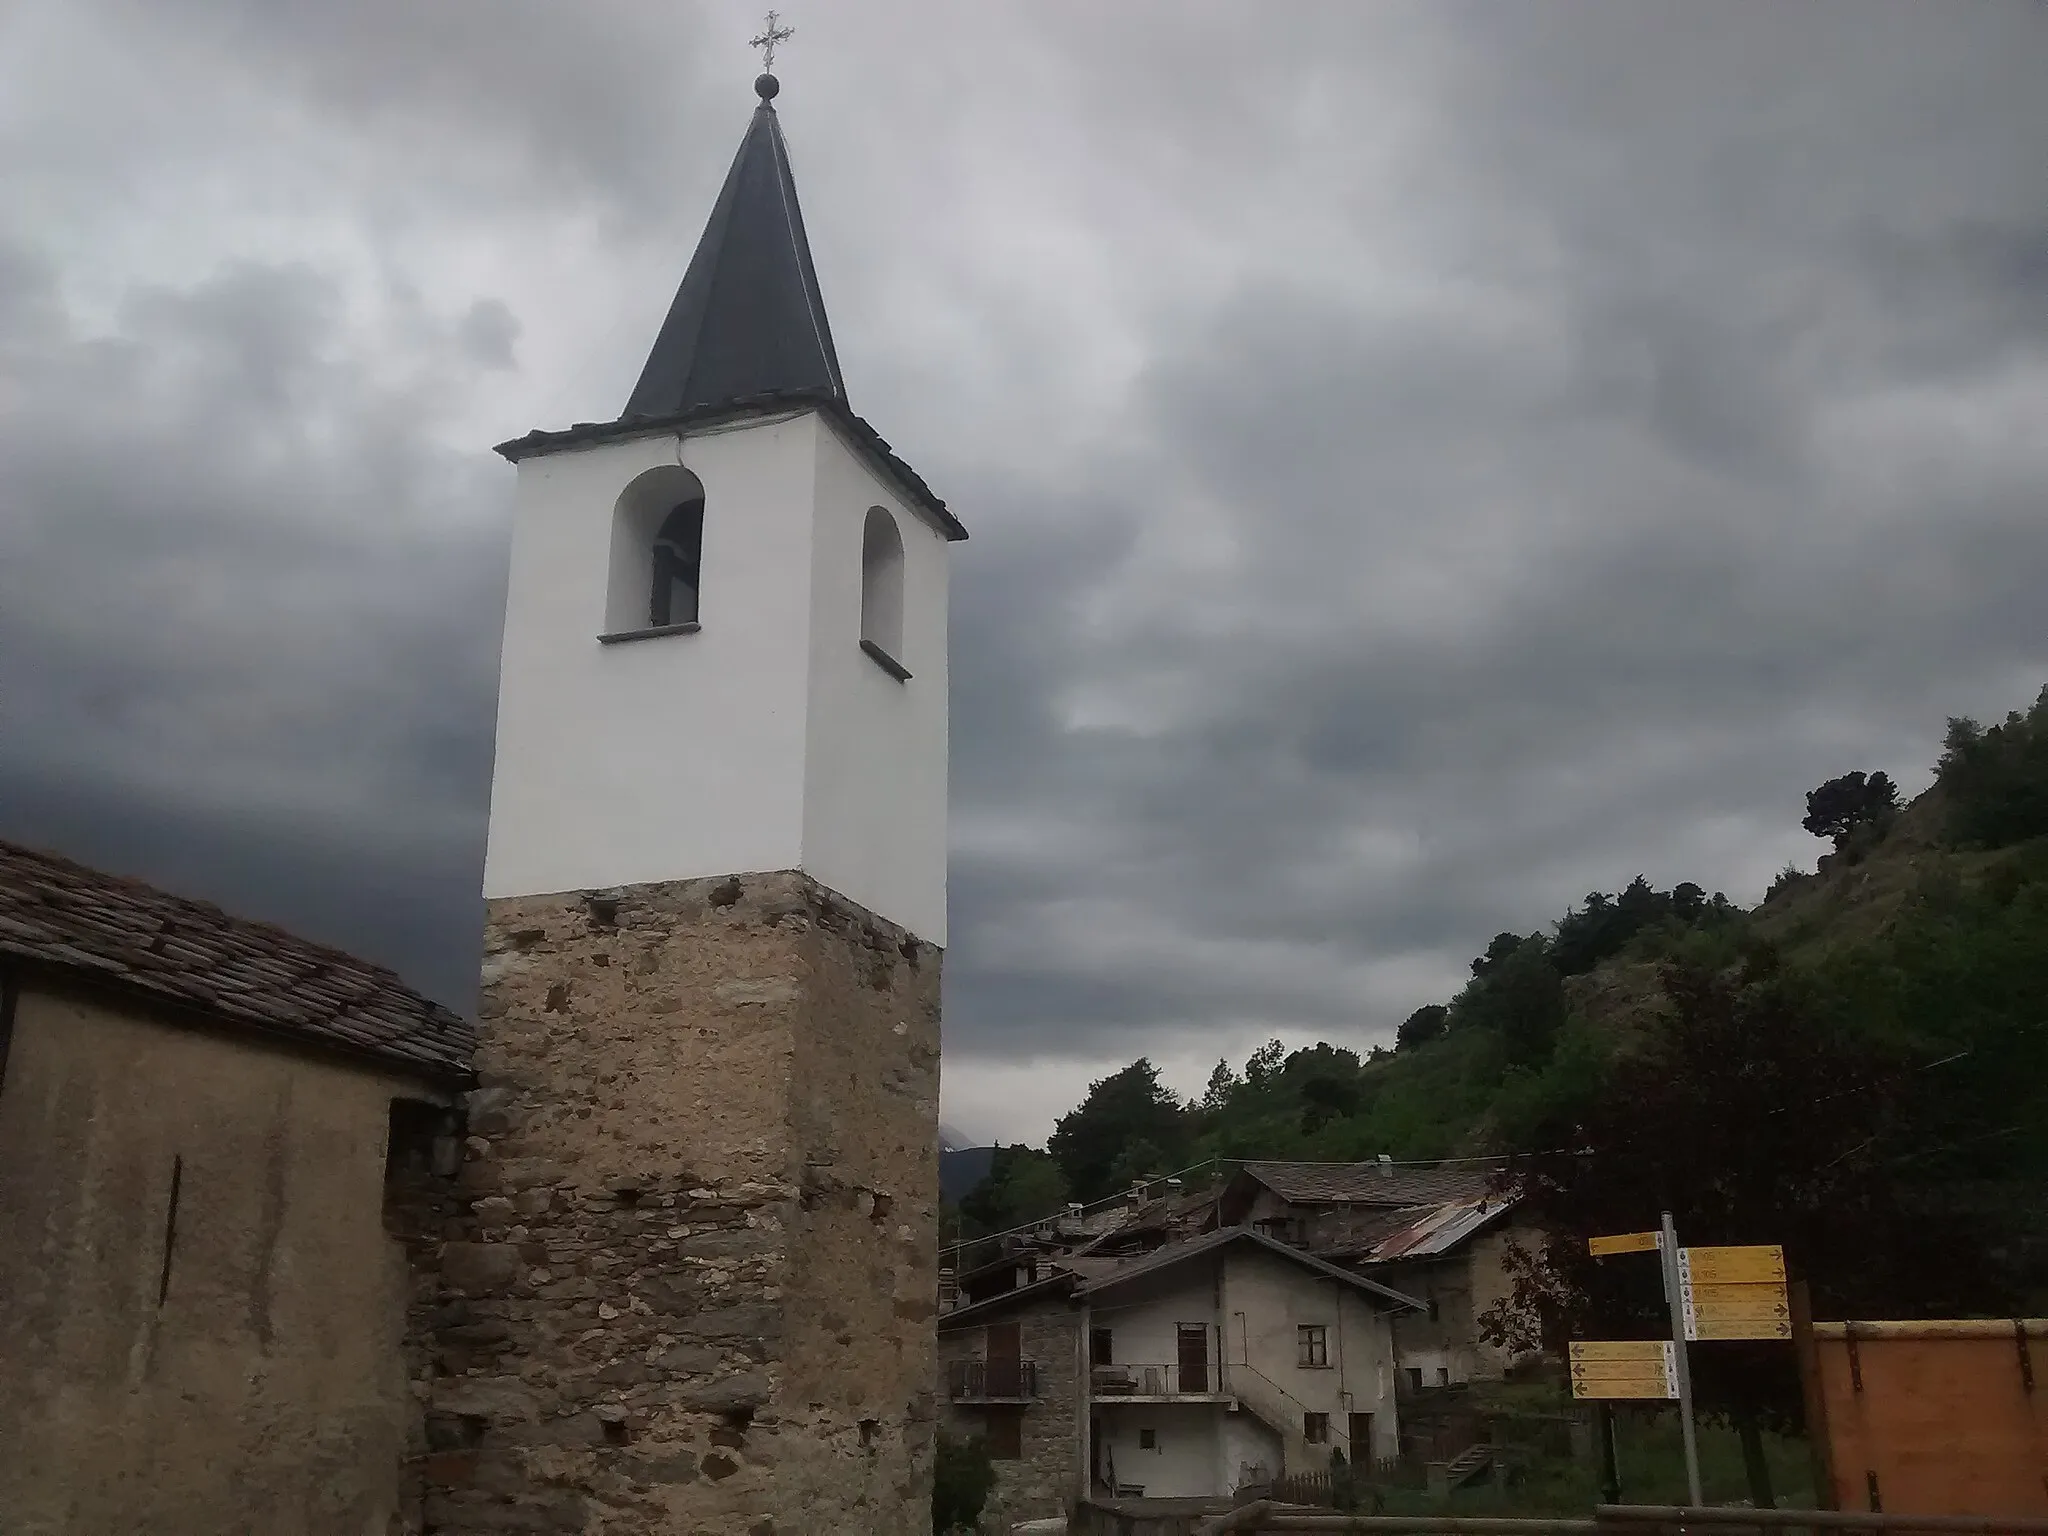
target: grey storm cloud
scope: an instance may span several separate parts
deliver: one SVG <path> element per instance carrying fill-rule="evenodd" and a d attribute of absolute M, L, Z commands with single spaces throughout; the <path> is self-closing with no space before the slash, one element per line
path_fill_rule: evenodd
<path fill-rule="evenodd" d="M 2048 12 L 2033 4 L 1603 0 L 1255 8 L 1210 3 L 945 7 L 908 1 L 798 12 L 780 103 L 854 401 L 958 508 L 974 533 L 955 564 L 953 931 L 946 1013 L 948 1114 L 974 1129 L 1037 1136 L 1099 1069 L 1151 1052 L 1181 1077 L 1267 1037 L 1374 1044 L 1414 1005 L 1446 996 L 1495 930 L 1533 928 L 1638 872 L 1754 898 L 1778 866 L 1816 851 L 1797 825 L 1805 788 L 1851 766 L 1921 782 L 1947 713 L 2001 713 L 2048 678 L 2048 98 Z M 745 121 L 752 12 L 739 6 L 294 4 L 43 3 L 0 22 L 27 85 L 0 135 L 11 197 L 0 247 L 0 831 L 217 898 L 389 961 L 442 997 L 470 1000 L 509 483 L 488 442 L 617 410 Z"/>

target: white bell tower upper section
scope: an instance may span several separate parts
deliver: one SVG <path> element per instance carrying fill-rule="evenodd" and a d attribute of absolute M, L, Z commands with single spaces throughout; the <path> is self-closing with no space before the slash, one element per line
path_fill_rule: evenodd
<path fill-rule="evenodd" d="M 534 434 L 499 447 L 518 474 L 484 894 L 488 899 L 793 868 L 934 944 L 945 944 L 948 545 L 966 534 L 945 506 L 847 405 L 772 106 L 773 78 L 761 79 L 761 104 L 628 409 L 618 422 Z"/>

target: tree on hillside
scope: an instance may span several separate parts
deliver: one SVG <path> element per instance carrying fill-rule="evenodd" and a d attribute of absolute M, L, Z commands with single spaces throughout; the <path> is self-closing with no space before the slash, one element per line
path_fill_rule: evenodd
<path fill-rule="evenodd" d="M 1116 1192 L 1120 1158 L 1136 1143 L 1145 1142 L 1170 1166 L 1178 1166 L 1185 1154 L 1190 1130 L 1187 1112 L 1177 1097 L 1160 1082 L 1157 1068 L 1145 1057 L 1118 1072 L 1092 1083 L 1082 1104 L 1059 1120 L 1046 1148 L 1059 1165 L 1074 1198 L 1089 1203 Z"/>
<path fill-rule="evenodd" d="M 1860 770 L 1829 780 L 1807 794 L 1807 813 L 1801 824 L 1810 834 L 1831 839 L 1838 851 L 1845 849 L 1857 829 L 1870 824 L 1882 830 L 1901 808 L 1898 789 L 1883 771 L 1867 776 Z"/>
<path fill-rule="evenodd" d="M 1995 848 L 2048 834 L 2048 688 L 2044 688 L 2028 713 L 2010 713 L 2004 723 L 1985 728 L 1966 718 L 1951 719 L 1936 777 L 1948 799 L 1950 831 L 1958 841 Z"/>
<path fill-rule="evenodd" d="M 1118 1156 L 1109 1173 L 1109 1191 L 1126 1190 L 1159 1177 L 1171 1171 L 1171 1165 L 1166 1154 L 1150 1140 L 1140 1138 L 1126 1144 Z"/>
<path fill-rule="evenodd" d="M 1444 1004 L 1429 1004 L 1418 1008 L 1398 1027 L 1396 1035 L 1397 1050 L 1423 1045 L 1442 1037 L 1446 1031 L 1449 1009 Z"/>
<path fill-rule="evenodd" d="M 1641 933 L 1673 923 L 1694 927 L 1730 920 L 1737 911 L 1721 892 L 1710 898 L 1700 886 L 1686 881 L 1667 892 L 1657 890 L 1640 874 L 1626 888 L 1611 896 L 1598 890 L 1587 895 L 1583 907 L 1569 912 L 1557 924 L 1548 948 L 1551 962 L 1561 976 L 1583 975 L 1622 950 Z"/>
<path fill-rule="evenodd" d="M 1284 1061 L 1280 1078 L 1301 1104 L 1301 1129 L 1312 1133 L 1331 1121 L 1355 1113 L 1361 1102 L 1360 1074 L 1362 1065 L 1355 1052 L 1320 1041 L 1315 1046 L 1295 1051 Z"/>
<path fill-rule="evenodd" d="M 1514 936 L 1501 934 L 1486 956 L 1473 962 L 1474 979 L 1461 993 L 1452 1011 L 1457 1025 L 1495 1030 L 1506 1046 L 1509 1061 L 1518 1065 L 1536 1065 L 1546 1059 L 1566 1015 L 1560 975 L 1551 962 L 1545 940 L 1538 934 L 1517 942 L 1512 950 L 1500 954 L 1501 940 Z"/>
<path fill-rule="evenodd" d="M 1069 1200 L 1066 1181 L 1058 1163 L 1047 1154 L 1024 1145 L 995 1148 L 988 1175 L 961 1200 L 960 1211 L 977 1233 L 1004 1232 L 1042 1219 L 1062 1211 Z"/>
<path fill-rule="evenodd" d="M 1484 979 L 1521 951 L 1527 940 L 1521 935 L 1510 932 L 1500 932 L 1491 940 L 1485 952 L 1472 961 L 1470 967 L 1474 979 Z"/>
<path fill-rule="evenodd" d="M 1201 1104 L 1202 1110 L 1210 1112 L 1220 1111 L 1227 1103 L 1231 1094 L 1239 1085 L 1239 1080 L 1227 1061 L 1219 1059 L 1209 1078 Z"/>
<path fill-rule="evenodd" d="M 1277 1038 L 1268 1041 L 1254 1052 L 1247 1060 L 1244 1072 L 1244 1082 L 1254 1089 L 1268 1086 L 1279 1072 L 1284 1061 L 1286 1053 L 1283 1044 Z"/>
<path fill-rule="evenodd" d="M 1645 1230 L 1670 1209 L 1687 1244 L 1784 1244 L 1791 1273 L 1810 1282 L 1817 1315 L 1836 1318 L 1963 1315 L 2005 1303 L 1968 1226 L 1905 1181 L 1900 1101 L 1911 1075 L 1862 1041 L 1826 1025 L 1799 987 L 1764 956 L 1738 977 L 1672 969 L 1665 974 L 1669 1014 L 1637 1049 L 1618 1058 L 1606 1091 L 1566 1116 L 1537 1128 L 1538 1146 L 1562 1149 L 1528 1156 L 1510 1171 L 1529 1213 L 1550 1236 L 1537 1252 L 1513 1254 L 1514 1294 L 1483 1317 L 1481 1330 L 1496 1343 L 1561 1350 L 1568 1339 L 1670 1336 L 1653 1258 L 1592 1260 L 1584 1244 L 1591 1235 Z M 1779 1343 L 1711 1343 L 1694 1348 L 1695 1385 L 1701 1408 L 1731 1420 L 1754 1447 L 1760 1424 L 1793 1424 L 1800 1414 L 1795 1362 Z"/>

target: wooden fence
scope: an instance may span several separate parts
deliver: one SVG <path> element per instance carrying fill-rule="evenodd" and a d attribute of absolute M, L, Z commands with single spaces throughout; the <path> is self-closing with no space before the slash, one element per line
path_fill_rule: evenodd
<path fill-rule="evenodd" d="M 1221 1515 L 1199 1527 L 1202 1536 L 1223 1536 L 1227 1533 L 1344 1532 L 1385 1536 L 1657 1536 L 1723 1530 L 1733 1536 L 1744 1530 L 1767 1536 L 1779 1531 L 1866 1532 L 1874 1536 L 2048 1536 L 2048 1518 L 2003 1516 L 1890 1514 L 1813 1510 L 1763 1510 L 1661 1506 L 1599 1506 L 1591 1519 L 1433 1516 L 1366 1516 L 1316 1512 L 1261 1500 Z"/>

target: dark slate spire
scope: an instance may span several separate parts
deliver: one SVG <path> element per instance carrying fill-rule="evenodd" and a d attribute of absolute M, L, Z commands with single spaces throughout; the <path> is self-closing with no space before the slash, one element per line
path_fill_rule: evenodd
<path fill-rule="evenodd" d="M 764 74 L 755 82 L 760 101 L 675 298 L 621 419 L 669 415 L 752 396 L 799 391 L 845 401 L 845 392 L 772 99 L 780 88 L 773 74 Z"/>

